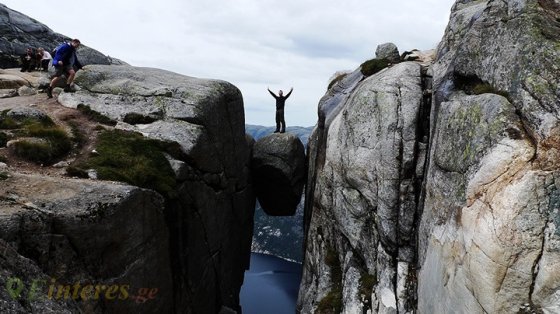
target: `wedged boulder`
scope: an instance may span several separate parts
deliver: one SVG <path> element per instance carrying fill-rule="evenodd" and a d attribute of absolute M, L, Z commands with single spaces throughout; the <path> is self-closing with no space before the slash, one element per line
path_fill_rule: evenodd
<path fill-rule="evenodd" d="M 306 167 L 305 166 L 305 150 L 301 141 L 297 136 L 287 133 L 277 133 L 265 137 L 258 140 L 253 146 L 252 165 L 251 164 L 253 181 L 255 188 L 255 193 L 260 204 L 263 209 L 268 215 L 275 216 L 293 216 L 301 199 L 305 182 Z"/>

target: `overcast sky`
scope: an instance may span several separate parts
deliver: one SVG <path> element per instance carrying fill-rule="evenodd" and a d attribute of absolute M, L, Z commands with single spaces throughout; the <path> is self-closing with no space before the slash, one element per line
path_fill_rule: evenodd
<path fill-rule="evenodd" d="M 379 43 L 394 42 L 401 52 L 413 49 L 427 50 L 435 48 L 442 37 L 454 0 L 282 0 L 164 0 L 154 1 L 120 0 L 72 1 L 66 0 L 44 1 L 0 0 L 5 5 L 45 24 L 54 31 L 73 38 L 78 38 L 86 45 L 135 66 L 156 67 L 195 77 L 221 79 L 231 82 L 241 90 L 245 102 L 246 124 L 274 125 L 274 100 L 266 90 L 269 86 L 273 91 L 295 89 L 286 106 L 286 125 L 312 126 L 316 123 L 318 102 L 325 92 L 330 77 L 338 70 L 353 70 L 363 62 L 375 57 L 375 48 Z"/>

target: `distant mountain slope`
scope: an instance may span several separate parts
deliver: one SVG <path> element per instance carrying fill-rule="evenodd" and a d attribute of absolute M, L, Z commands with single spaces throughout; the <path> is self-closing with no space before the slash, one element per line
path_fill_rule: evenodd
<path fill-rule="evenodd" d="M 271 254 L 280 257 L 302 263 L 303 249 L 303 209 L 304 199 L 303 197 L 294 216 L 282 217 L 278 217 L 268 216 L 261 208 L 257 201 L 254 219 L 254 232 L 252 246 L 252 251 L 254 252 Z M 254 125 L 246 125 L 246 133 L 251 135 L 256 140 L 274 132 L 275 127 L 269 127 Z M 313 127 L 303 127 L 295 126 L 293 127 L 287 127 L 286 132 L 296 134 L 306 147 L 308 139 Z"/>

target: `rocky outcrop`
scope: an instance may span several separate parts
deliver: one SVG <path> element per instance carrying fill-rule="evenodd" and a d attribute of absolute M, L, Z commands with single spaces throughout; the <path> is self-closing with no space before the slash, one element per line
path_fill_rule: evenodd
<path fill-rule="evenodd" d="M 306 193 L 306 253 L 298 309 L 302 313 L 359 313 L 369 309 L 374 313 L 515 313 L 520 312 L 557 313 L 560 298 L 558 213 L 560 209 L 560 158 L 558 73 L 560 26 L 560 6 L 557 1 L 540 0 L 516 1 L 460 1 L 453 6 L 450 23 L 438 48 L 436 62 L 425 71 L 416 62 L 402 62 L 363 80 L 355 71 L 336 84 L 319 103 L 319 124 L 310 139 L 309 181 Z"/>
<path fill-rule="evenodd" d="M 377 46 L 375 54 L 376 54 L 376 58 L 381 59 L 386 59 L 393 63 L 397 63 L 400 62 L 400 56 L 399 51 L 396 45 L 392 43 L 385 43 Z"/>
<path fill-rule="evenodd" d="M 88 156 L 72 155 L 49 170 L 40 171 L 46 175 L 25 176 L 4 165 L 0 172 L 0 212 L 0 225 L 6 226 L 0 236 L 15 254 L 0 272 L 0 276 L 19 277 L 30 291 L 35 279 L 47 278 L 45 287 L 48 294 L 51 277 L 63 286 L 78 283 L 83 287 L 92 283 L 126 290 L 127 296 L 117 293 L 122 299 L 85 301 L 80 296 L 54 299 L 41 303 L 35 300 L 9 300 L 2 309 L 31 312 L 43 306 L 56 312 L 121 313 L 144 312 L 185 313 L 211 313 L 239 311 L 239 293 L 245 269 L 249 266 L 255 200 L 250 183 L 250 144 L 245 137 L 243 103 L 240 91 L 228 82 L 192 78 L 161 70 L 116 66 L 89 65 L 79 72 L 75 82 L 80 86 L 76 93 L 62 93 L 57 97 L 60 103 L 71 108 L 89 108 L 88 114 L 104 121 L 109 120 L 117 124 L 114 128 L 138 132 L 171 149 L 166 150 L 170 168 L 165 177 L 173 180 L 172 191 L 164 190 L 161 195 L 153 191 L 130 186 L 70 179 L 62 176 L 63 170 L 55 167 L 67 167 L 74 159 L 83 160 Z M 6 121 L 44 120 L 46 104 L 15 105 L 20 97 L 9 100 L 3 114 Z M 87 118 L 85 113 L 55 105 L 50 116 L 62 129 L 67 126 L 64 119 L 80 118 L 81 127 L 94 133 L 95 123 Z M 14 272 L 13 267 L 21 260 L 30 260 L 30 266 L 21 272 Z M 71 152 L 92 152 L 96 157 L 105 153 L 94 151 L 93 142 L 91 148 L 77 149 Z M 11 157 L 10 148 L 4 148 L 1 155 Z M 84 168 L 92 178 L 98 176 L 90 169 Z M 16 168 L 16 164 L 8 158 L 7 164 Z M 6 134 L 0 133 L 5 147 Z M 39 100 L 36 95 L 24 99 Z M 10 130 L 8 139 L 17 132 Z"/>
<path fill-rule="evenodd" d="M 0 32 L 2 35 L 0 38 L 0 68 L 12 68 L 19 67 L 19 56 L 25 54 L 26 48 L 31 47 L 36 49 L 42 47 L 49 51 L 51 51 L 62 43 L 72 40 L 65 36 L 54 32 L 45 25 L 29 17 L 11 9 L 0 3 Z M 112 59 L 95 50 L 83 44 L 78 53 L 78 57 L 82 64 L 113 64 Z"/>
<path fill-rule="evenodd" d="M 337 113 L 325 113 L 329 120 L 324 129 L 316 129 L 315 138 L 325 140 L 324 144 L 314 142 L 310 148 L 310 158 L 316 157 L 309 174 L 313 178 L 306 195 L 308 201 L 306 211 L 311 212 L 310 223 L 307 229 L 305 268 L 299 299 L 298 310 L 302 313 L 310 313 L 329 306 L 328 302 L 334 298 L 343 300 L 342 313 L 359 313 L 368 309 L 384 313 L 411 310 L 410 300 L 414 299 L 414 282 L 408 279 L 415 267 L 415 248 L 414 225 L 426 146 L 423 132 L 428 130 L 417 127 L 426 117 L 426 103 L 423 96 L 424 79 L 422 65 L 415 62 L 405 62 L 384 70 L 362 81 L 349 77 L 350 82 L 340 81 L 339 89 L 348 84 L 339 103 L 330 105 L 336 98 L 327 96 L 321 101 L 320 108 L 337 107 Z M 360 289 L 360 282 L 377 281 L 376 287 L 370 284 Z"/>
<path fill-rule="evenodd" d="M 269 135 L 258 140 L 253 147 L 253 153 L 251 162 L 252 174 L 255 189 L 255 193 L 262 208 L 268 215 L 275 216 L 289 216 L 294 215 L 301 198 L 305 181 L 305 152 L 303 144 L 299 138 L 292 134 L 288 133 L 280 134 Z"/>
<path fill-rule="evenodd" d="M 556 65 L 560 62 L 559 46 L 560 32 L 560 6 L 557 1 L 458 1 L 453 7 L 449 26 L 438 50 L 438 61 L 434 67 L 434 104 L 431 148 L 425 188 L 424 210 L 420 224 L 418 308 L 420 312 L 445 312 L 461 310 L 473 313 L 497 313 L 516 312 L 521 310 L 554 313 L 559 311 L 560 290 L 559 263 L 560 254 L 557 216 L 560 209 L 559 158 L 559 77 Z M 481 88 L 487 93 L 475 95 Z"/>
<path fill-rule="evenodd" d="M 75 93 L 63 93 L 57 98 L 62 105 L 74 108 L 81 104 L 118 122 L 117 128 L 139 132 L 149 138 L 176 142 L 180 145 L 182 158 L 178 160 L 169 157 L 177 175 L 178 185 L 177 191 L 178 199 L 166 201 L 166 220 L 170 235 L 170 251 L 174 296 L 170 301 L 177 312 L 198 313 L 217 313 L 222 306 L 235 310 L 239 309 L 238 295 L 243 279 L 244 270 L 248 268 L 255 201 L 249 181 L 249 165 L 250 151 L 245 137 L 243 103 L 241 94 L 237 88 L 224 81 L 198 79 L 156 69 L 119 66 L 91 65 L 78 72 L 75 82 L 81 89 Z M 125 119 L 130 113 L 151 119 L 141 119 L 139 123 Z"/>
<path fill-rule="evenodd" d="M 152 191 L 129 186 L 109 183 L 62 179 L 35 175 L 13 174 L 2 182 L 0 193 L 0 230 L 1 246 L 0 275 L 3 280 L 1 310 L 6 313 L 44 313 L 51 310 L 57 313 L 75 313 L 81 311 L 92 313 L 130 313 L 162 310 L 169 313 L 173 308 L 173 285 L 169 249 L 169 231 L 165 223 L 164 200 L 160 195 Z M 153 292 L 153 298 L 141 303 L 142 287 Z M 95 288 L 100 290 L 96 297 Z M 11 289 L 6 285 L 11 282 Z"/>
<path fill-rule="evenodd" d="M 137 132 L 168 148 L 169 171 L 173 189 L 161 195 L 153 191 L 119 184 L 70 179 L 63 177 L 59 168 L 40 171 L 46 175 L 23 175 L 2 163 L 0 174 L 0 224 L 4 227 L 0 233 L 0 278 L 9 280 L 16 276 L 24 285 L 22 298 L 9 299 L 3 289 L 0 293 L 0 312 L 111 313 L 155 312 L 170 313 L 240 313 L 239 294 L 245 269 L 248 269 L 255 201 L 250 182 L 250 147 L 245 137 L 242 93 L 234 86 L 224 81 L 197 79 L 161 70 L 131 67 L 84 46 L 78 51 L 79 59 L 86 66 L 76 77 L 76 93 L 64 93 L 55 89 L 58 101 L 69 108 L 82 108 L 96 118 L 116 123 L 115 128 Z M 28 46 L 50 50 L 69 38 L 52 32 L 48 27 L 0 4 L 0 67 L 17 67 L 18 57 Z M 0 71 L 0 97 L 9 97 L 30 92 L 44 84 L 47 73 L 16 73 L 12 69 Z M 26 297 L 35 292 L 33 285 L 37 279 L 49 292 L 52 279 L 63 286 L 68 285 L 70 296 L 37 300 Z M 85 113 L 58 107 L 55 122 L 69 129 L 85 127 L 65 123 L 79 115 L 82 123 L 88 120 Z M 95 296 L 98 283 L 109 297 L 89 299 L 89 290 L 80 295 L 87 286 Z M 80 154 L 58 163 L 56 167 L 67 167 L 73 160 L 88 159 Z M 15 132 L 0 133 L 3 147 Z M 54 99 L 28 106 L 54 105 Z M 95 133 L 89 120 L 83 133 Z M 32 116 L 34 111 L 15 111 L 11 113 Z M 85 169 L 90 178 L 98 177 L 93 169 Z M 17 99 L 7 101 L 10 110 Z M 3 157 L 10 154 L 9 149 L 2 149 Z M 82 285 L 79 291 L 75 292 L 74 284 Z M 101 153 L 83 148 L 96 156 Z M 75 169 L 82 176 L 84 169 Z M 16 268 L 27 261 L 26 267 Z M 37 100 L 36 95 L 25 98 Z M 72 130 L 77 139 L 79 132 Z"/>

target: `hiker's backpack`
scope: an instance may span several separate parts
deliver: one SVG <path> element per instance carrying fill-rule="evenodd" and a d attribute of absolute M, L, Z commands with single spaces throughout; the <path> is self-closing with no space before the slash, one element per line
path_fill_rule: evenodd
<path fill-rule="evenodd" d="M 57 46 L 56 47 L 56 48 L 52 50 L 51 55 L 54 60 L 54 58 L 58 49 L 64 45 L 66 43 L 63 43 Z"/>

